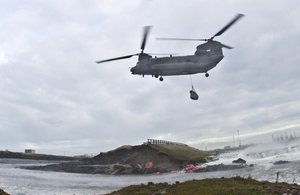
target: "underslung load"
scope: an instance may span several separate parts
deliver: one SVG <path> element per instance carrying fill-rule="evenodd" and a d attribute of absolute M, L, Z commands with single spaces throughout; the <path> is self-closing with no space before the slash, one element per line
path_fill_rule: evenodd
<path fill-rule="evenodd" d="M 192 90 L 190 90 L 190 98 L 193 100 L 198 100 L 199 97 L 195 90 L 193 86 L 192 85 Z"/>

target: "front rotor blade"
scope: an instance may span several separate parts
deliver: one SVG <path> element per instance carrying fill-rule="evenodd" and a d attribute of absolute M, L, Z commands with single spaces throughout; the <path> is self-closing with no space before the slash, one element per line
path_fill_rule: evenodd
<path fill-rule="evenodd" d="M 112 61 L 124 59 L 131 58 L 133 56 L 140 55 L 138 54 L 131 54 L 133 55 L 129 55 L 115 58 L 104 60 L 95 62 L 98 63 L 102 63 Z"/>
<path fill-rule="evenodd" d="M 222 44 L 223 47 L 229 49 L 233 49 L 233 47 Z"/>
<path fill-rule="evenodd" d="M 238 14 L 235 18 L 222 29 L 211 38 L 212 39 L 216 36 L 222 35 L 222 33 L 223 33 L 232 25 L 238 20 L 245 15 L 243 14 Z"/>
<path fill-rule="evenodd" d="M 207 39 L 192 39 L 178 38 L 156 38 L 156 40 L 175 40 L 190 41 L 207 41 Z"/>
<path fill-rule="evenodd" d="M 151 26 L 145 26 L 144 28 L 144 32 L 143 39 L 141 47 L 142 53 L 143 53 L 146 43 L 148 34 L 151 28 Z"/>

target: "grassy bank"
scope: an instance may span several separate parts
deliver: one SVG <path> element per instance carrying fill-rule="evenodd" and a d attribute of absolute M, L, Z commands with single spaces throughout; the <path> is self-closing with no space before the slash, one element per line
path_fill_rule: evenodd
<path fill-rule="evenodd" d="M 174 159 L 186 161 L 193 161 L 197 162 L 198 161 L 202 161 L 210 155 L 208 152 L 202 151 L 188 146 L 184 146 L 178 145 L 179 146 L 169 145 L 152 145 L 150 144 L 149 146 L 157 150 L 158 152 L 158 154 L 165 154 Z"/>
<path fill-rule="evenodd" d="M 129 186 L 117 191 L 112 192 L 105 195 L 157 195 L 161 194 L 172 195 L 194 195 L 198 194 L 205 195 L 243 195 L 258 195 L 281 194 L 300 194 L 300 186 L 295 184 L 281 183 L 273 183 L 265 181 L 260 182 L 251 178 L 252 177 L 244 178 L 238 176 L 230 178 L 222 178 L 208 179 L 187 181 L 182 183 L 176 182 L 175 184 L 161 183 L 155 184 L 151 182 L 147 184 L 133 185 Z M 9 195 L 7 193 L 0 189 L 0 195 Z"/>
<path fill-rule="evenodd" d="M 205 194 L 210 195 L 228 194 L 233 195 L 264 195 L 272 193 L 277 194 L 283 194 L 293 190 L 295 193 L 300 186 L 295 186 L 290 184 L 284 183 L 280 183 L 260 182 L 249 177 L 247 178 L 238 177 L 213 179 L 196 180 L 188 181 L 181 183 L 177 182 L 174 184 L 162 183 L 156 184 L 149 182 L 148 184 L 134 185 L 129 186 L 117 191 L 110 193 L 111 195 L 115 194 L 126 195 L 144 194 L 142 195 L 159 194 L 182 195 L 200 194 L 205 195 Z"/>

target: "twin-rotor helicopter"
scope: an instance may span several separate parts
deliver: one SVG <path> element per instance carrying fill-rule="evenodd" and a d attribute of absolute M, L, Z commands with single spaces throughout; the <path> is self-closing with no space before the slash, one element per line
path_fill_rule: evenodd
<path fill-rule="evenodd" d="M 125 59 L 130 58 L 134 56 L 138 56 L 138 61 L 136 65 L 130 69 L 131 73 L 135 75 L 151 75 L 163 82 L 163 76 L 182 75 L 188 75 L 200 73 L 205 73 L 205 77 L 209 77 L 208 71 L 212 69 L 224 58 L 222 48 L 232 49 L 233 47 L 228 46 L 221 43 L 217 41 L 213 40 L 216 36 L 220 36 L 230 27 L 241 18 L 245 15 L 241 14 L 237 14 L 229 23 L 213 36 L 208 39 L 193 39 L 171 38 L 156 38 L 159 40 L 172 40 L 195 41 L 203 41 L 207 42 L 197 46 L 194 55 L 181 56 L 157 57 L 152 57 L 150 54 L 144 53 L 144 51 L 147 39 L 151 26 L 144 27 L 143 40 L 141 46 L 141 52 L 139 53 L 109 59 L 95 62 L 98 63 L 102 63 L 112 61 Z M 190 94 L 190 98 L 194 100 L 198 100 L 198 96 L 194 89 L 193 85 Z"/>

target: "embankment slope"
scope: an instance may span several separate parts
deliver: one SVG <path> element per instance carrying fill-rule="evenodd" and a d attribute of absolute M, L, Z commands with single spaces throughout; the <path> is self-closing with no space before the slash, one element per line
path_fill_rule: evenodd
<path fill-rule="evenodd" d="M 52 165 L 29 167 L 24 167 L 30 169 L 34 169 L 50 171 L 60 171 L 82 173 L 90 173 L 94 174 L 98 173 L 111 174 L 139 174 L 159 172 L 166 172 L 183 169 L 188 164 L 204 163 L 209 155 L 209 153 L 188 146 L 180 145 L 155 145 L 149 144 L 147 145 L 140 145 L 134 146 L 126 145 L 107 152 L 102 152 L 98 155 L 92 158 L 82 160 L 77 162 L 63 163 Z M 145 166 L 146 162 L 151 162 L 155 165 L 150 169 L 146 169 Z"/>

